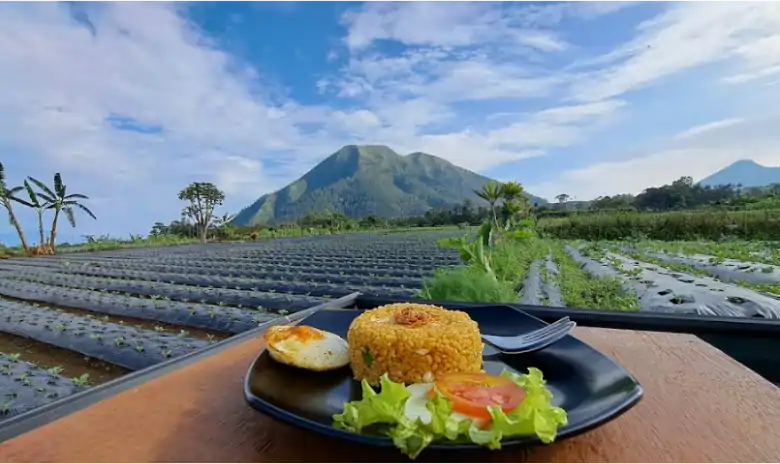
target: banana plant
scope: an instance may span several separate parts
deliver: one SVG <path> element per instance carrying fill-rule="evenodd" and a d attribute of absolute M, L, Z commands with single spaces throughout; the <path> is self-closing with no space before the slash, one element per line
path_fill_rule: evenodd
<path fill-rule="evenodd" d="M 39 234 L 39 245 L 43 246 L 46 242 L 44 233 L 43 218 L 44 212 L 50 204 L 49 202 L 45 201 L 41 203 L 39 196 L 33 189 L 28 181 L 26 179 L 23 184 L 29 198 L 29 202 L 23 202 L 18 199 L 15 200 L 35 210 L 37 214 Z"/>
<path fill-rule="evenodd" d="M 74 207 L 80 209 L 96 220 L 96 216 L 88 208 L 77 201 L 90 199 L 85 195 L 76 193 L 74 194 L 67 194 L 67 187 L 62 181 L 60 173 L 56 173 L 54 177 L 54 190 L 51 189 L 43 183 L 29 176 L 29 180 L 38 186 L 44 192 L 38 192 L 38 196 L 48 203 L 46 210 L 53 210 L 54 214 L 49 239 L 49 247 L 54 250 L 59 217 L 61 212 L 64 212 L 71 226 L 75 227 Z"/>
<path fill-rule="evenodd" d="M 495 273 L 490 264 L 490 255 L 486 251 L 482 240 L 476 240 L 464 246 L 460 250 L 461 258 L 473 267 L 479 269 L 488 275 L 494 280 L 497 280 Z"/>

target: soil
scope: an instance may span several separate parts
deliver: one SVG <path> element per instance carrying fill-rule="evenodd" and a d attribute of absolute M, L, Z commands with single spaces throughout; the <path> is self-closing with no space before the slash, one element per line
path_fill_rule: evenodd
<path fill-rule="evenodd" d="M 21 360 L 33 363 L 40 367 L 47 369 L 59 366 L 63 368 L 62 376 L 77 377 L 89 373 L 90 385 L 98 385 L 123 376 L 131 372 L 125 368 L 101 361 L 93 359 L 72 351 L 59 348 L 32 340 L 0 332 L 0 352 L 7 354 L 19 353 Z"/>

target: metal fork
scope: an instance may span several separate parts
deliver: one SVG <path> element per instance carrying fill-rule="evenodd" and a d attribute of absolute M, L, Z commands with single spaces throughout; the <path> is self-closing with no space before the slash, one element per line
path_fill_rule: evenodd
<path fill-rule="evenodd" d="M 514 336 L 499 336 L 482 334 L 481 337 L 484 342 L 504 354 L 517 354 L 528 353 L 541 350 L 560 340 L 567 335 L 576 326 L 576 322 L 570 320 L 568 316 L 553 323 L 541 328 L 522 334 Z"/>

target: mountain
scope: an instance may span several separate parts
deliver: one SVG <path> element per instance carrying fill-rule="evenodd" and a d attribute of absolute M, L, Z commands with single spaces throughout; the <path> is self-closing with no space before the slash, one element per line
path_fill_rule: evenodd
<path fill-rule="evenodd" d="M 401 217 L 421 215 L 431 208 L 455 206 L 467 198 L 482 202 L 473 192 L 491 179 L 459 167 L 443 159 L 420 152 L 402 156 L 385 146 L 375 145 L 360 146 L 348 145 L 331 155 L 293 183 L 276 192 L 265 195 L 239 213 L 233 222 L 240 226 L 278 223 L 297 219 L 311 212 L 334 211 L 356 218 L 372 215 L 379 217 Z M 529 195 L 532 202 L 547 203 L 544 199 Z"/>
<path fill-rule="evenodd" d="M 761 187 L 770 185 L 776 183 L 780 183 L 780 166 L 776 167 L 771 167 L 763 166 L 751 160 L 740 160 L 698 182 L 702 185 L 711 186 L 730 184 L 742 184 L 743 187 Z"/>

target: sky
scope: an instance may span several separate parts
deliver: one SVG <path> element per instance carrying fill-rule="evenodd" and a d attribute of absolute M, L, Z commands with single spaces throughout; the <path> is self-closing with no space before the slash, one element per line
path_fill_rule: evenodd
<path fill-rule="evenodd" d="M 58 232 L 63 241 L 76 241 L 84 235 L 148 233 L 153 222 L 177 219 L 183 206 L 176 193 L 192 181 L 213 182 L 228 195 L 219 213 L 235 213 L 262 195 L 280 189 L 346 144 L 385 144 L 402 155 L 421 150 L 502 181 L 519 180 L 531 193 L 550 199 L 563 192 L 580 201 L 620 193 L 632 193 L 688 175 L 698 180 L 742 158 L 766 165 L 780 165 L 780 2 L 652 3 L 610 2 L 536 3 L 358 2 L 44 3 L 0 3 L 0 157 L 12 186 L 30 175 L 50 183 L 54 172 L 61 172 L 70 192 L 89 195 L 85 204 L 97 214 L 97 222 L 77 211 L 77 228 L 64 224 Z M 37 236 L 34 212 L 20 212 L 29 236 Z M 15 243 L 14 233 L 6 221 L 0 221 L 0 242 Z"/>

